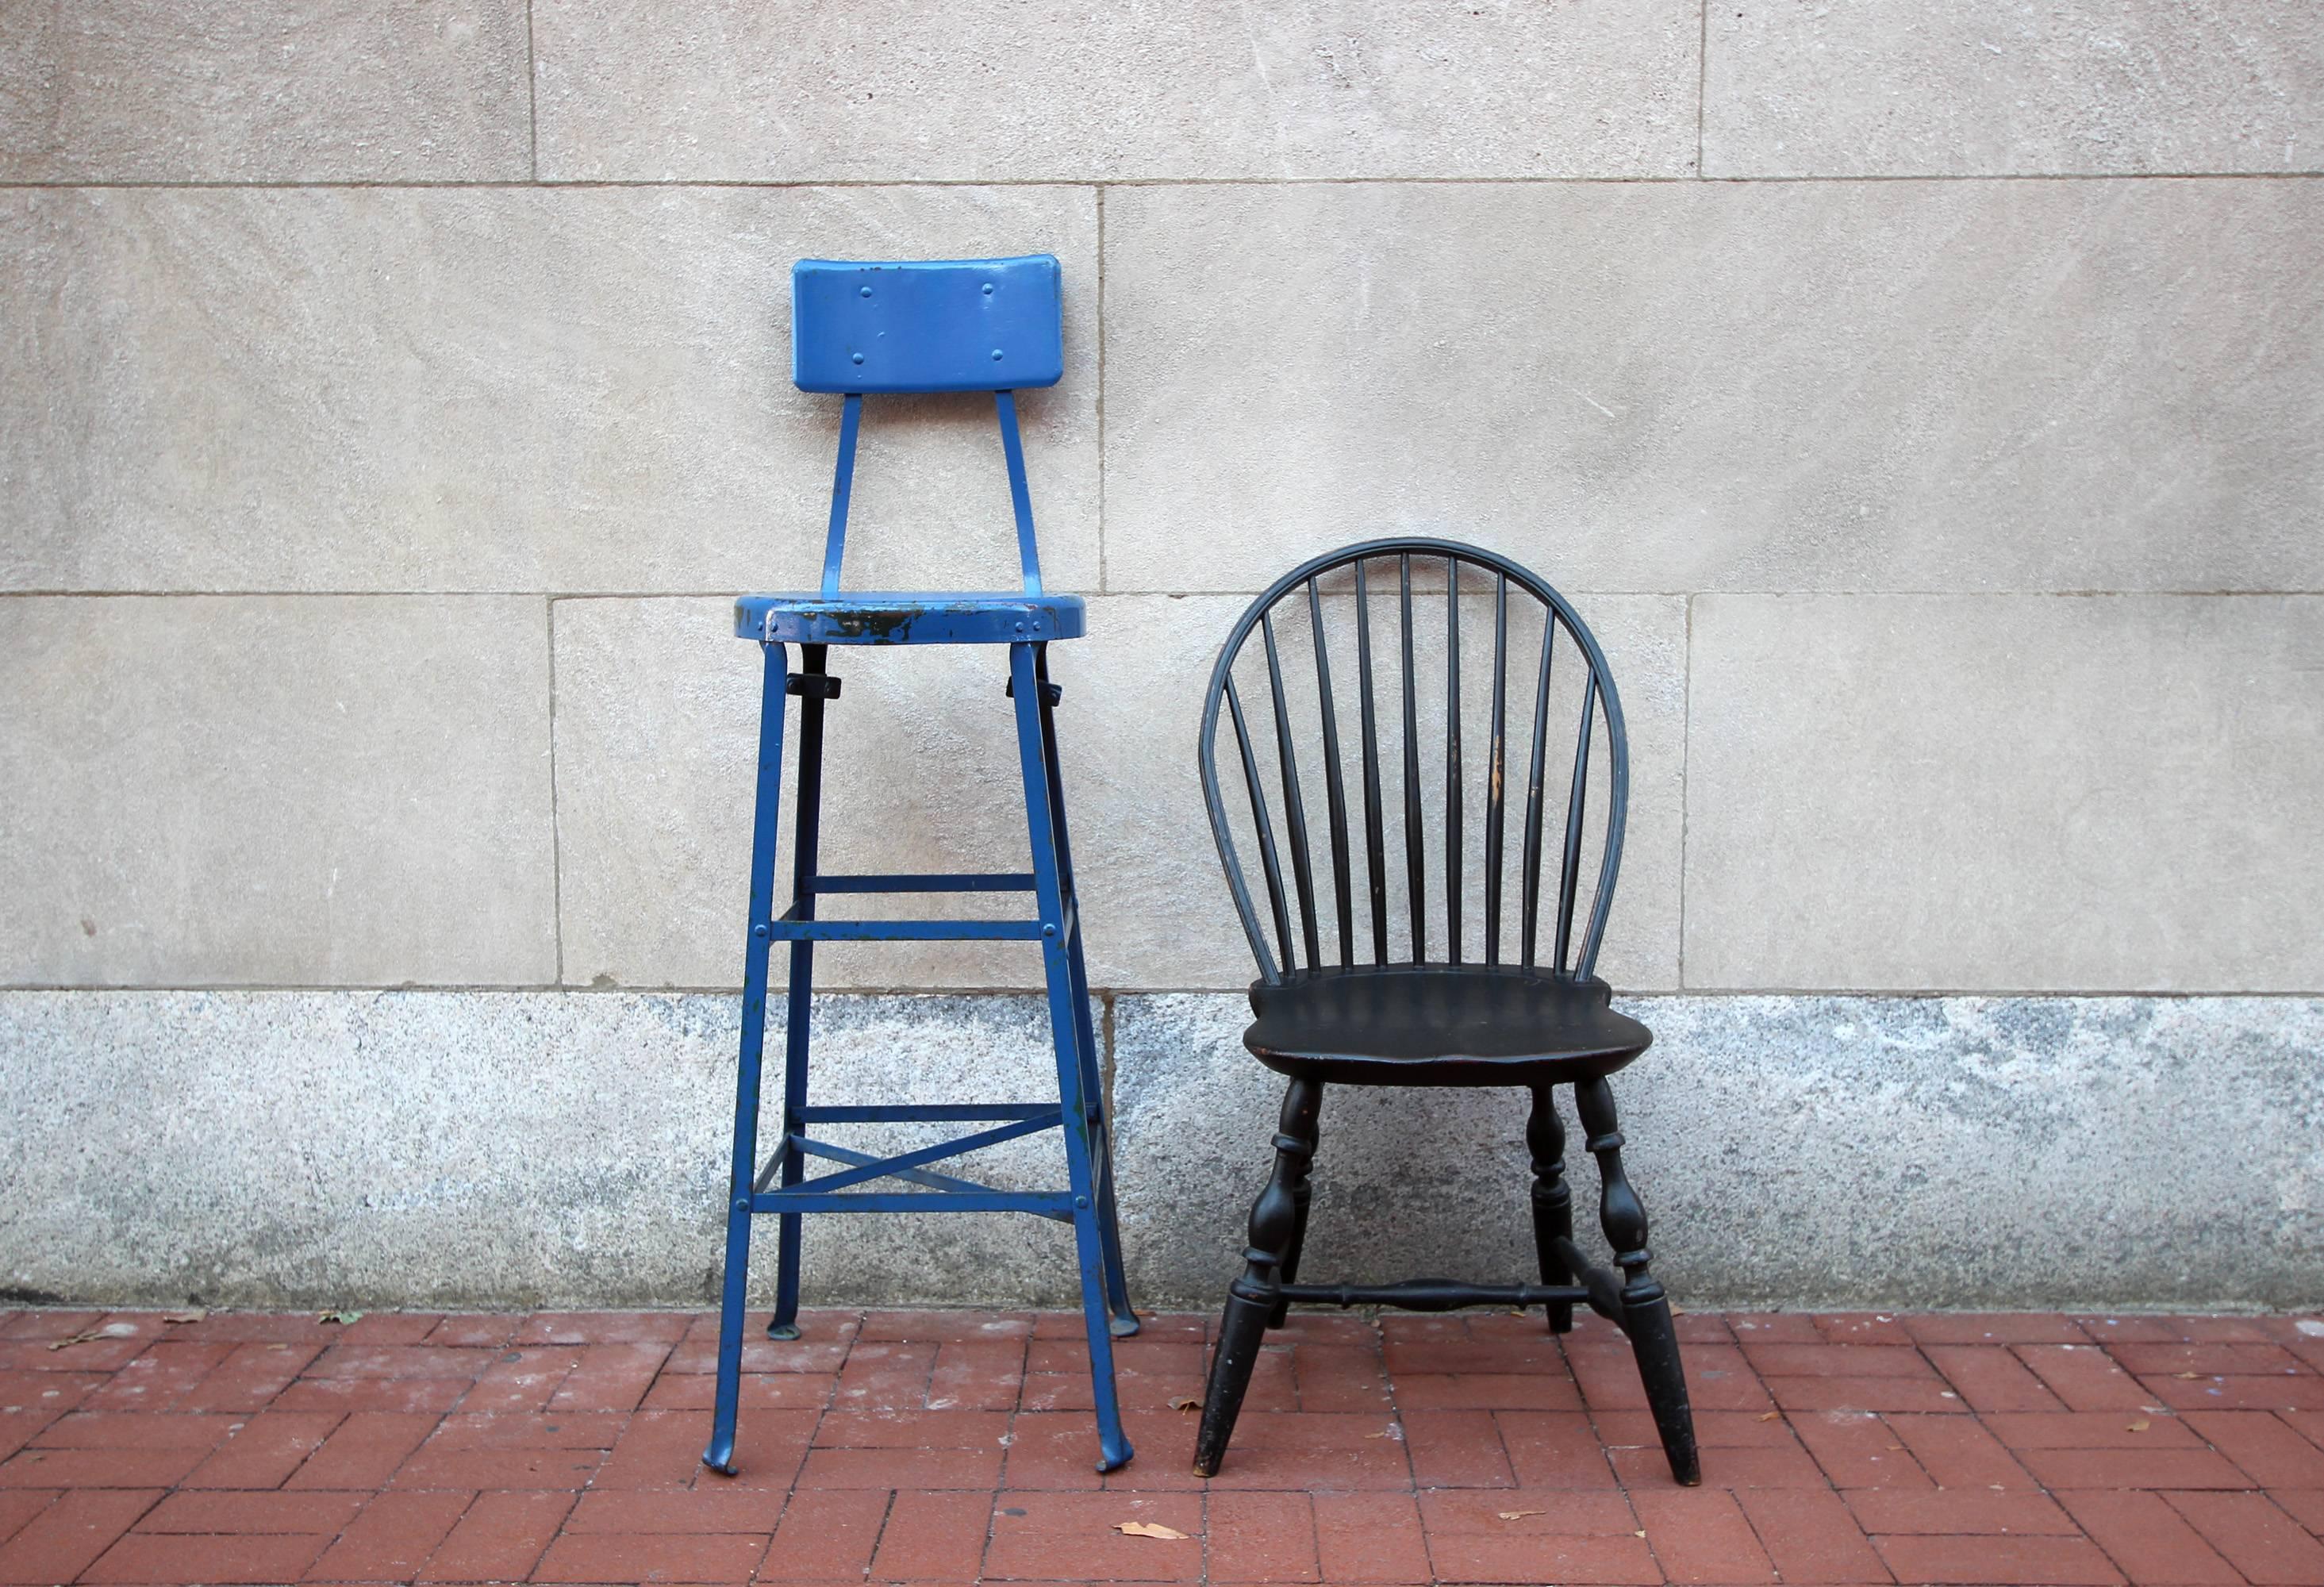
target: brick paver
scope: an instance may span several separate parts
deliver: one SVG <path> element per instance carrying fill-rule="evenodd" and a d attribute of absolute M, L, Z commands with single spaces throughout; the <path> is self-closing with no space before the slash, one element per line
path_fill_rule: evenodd
<path fill-rule="evenodd" d="M 1268 1338 L 1225 1470 L 1207 1483 L 1189 1469 L 1209 1325 L 1202 1316 L 1159 1316 L 1117 1349 L 1134 1463 L 1098 1474 L 1077 1317 L 1051 1314 L 896 1311 L 810 1314 L 801 1342 L 749 1346 L 739 1477 L 704 1472 L 715 1323 L 680 1314 L 372 1315 L 346 1324 L 306 1315 L 0 1311 L 0 1582 L 862 1582 L 1514 1583 L 2324 1583 L 2324 1329 L 2312 1318 L 2022 1315 L 1685 1315 L 1681 1323 L 1705 1468 L 1699 1490 L 1672 1483 L 1621 1337 L 1593 1317 L 1560 1341 L 1535 1315 L 1309 1315 Z M 1125 1535 L 1141 1520 L 1184 1537 Z"/>

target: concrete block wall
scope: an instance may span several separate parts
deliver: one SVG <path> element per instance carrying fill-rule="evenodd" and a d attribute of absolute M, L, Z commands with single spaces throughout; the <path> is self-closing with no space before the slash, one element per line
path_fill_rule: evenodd
<path fill-rule="evenodd" d="M 726 636 L 728 596 L 807 583 L 816 565 L 837 415 L 787 383 L 790 260 L 1054 251 L 1066 270 L 1067 375 L 1024 406 L 1048 575 L 1090 598 L 1090 636 L 1054 657 L 1139 1297 L 1209 1305 L 1230 1273 L 1271 1123 L 1270 1079 L 1239 1047 L 1246 962 L 1199 807 L 1192 733 L 1210 657 L 1250 595 L 1304 555 L 1381 532 L 1449 534 L 1510 553 L 1567 591 L 1607 645 L 1634 735 L 1632 831 L 1604 968 L 1660 1040 L 1619 1087 L 1667 1280 L 1691 1304 L 2297 1306 L 2324 1297 L 2324 12 L 2288 0 L 1948 6 L 1600 0 L 1555 5 L 648 5 L 624 0 L 226 5 L 112 0 L 0 15 L 0 1290 L 51 1299 L 364 1304 L 703 1303 L 713 1292 L 739 974 L 756 650 Z M 1010 866 L 1024 848 L 993 659 L 960 652 L 844 655 L 828 823 L 835 865 Z M 1429 1093 L 1329 1103 L 1312 1267 L 1369 1275 L 1523 1269 L 1521 1121 L 1508 1098 Z M 950 946 L 828 954 L 833 1098 L 1038 1090 L 1038 960 Z M 881 403 L 867 420 L 849 573 L 857 585 L 995 586 L 1012 571 L 1006 486 L 979 401 Z M 1047 1225 L 964 1218 L 811 1224 L 809 1292 L 828 1299 L 1060 1300 L 1070 1268 Z M 1031 1186 L 1053 1165 L 1020 1142 L 989 1173 Z"/>

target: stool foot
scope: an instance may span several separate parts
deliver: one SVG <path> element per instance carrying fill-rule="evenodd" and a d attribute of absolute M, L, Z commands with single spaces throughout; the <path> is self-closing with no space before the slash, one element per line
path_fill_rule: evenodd
<path fill-rule="evenodd" d="M 734 1438 L 731 1433 L 720 1437 L 715 1437 L 702 1457 L 704 1466 L 722 1475 L 732 1477 L 737 1473 L 733 1459 Z"/>
<path fill-rule="evenodd" d="M 1141 1324 L 1134 1314 L 1113 1315 L 1109 1322 L 1109 1331 L 1112 1337 L 1120 1338 L 1133 1336 L 1140 1332 Z"/>
<path fill-rule="evenodd" d="M 1123 1466 L 1134 1458 L 1135 1449 L 1125 1435 L 1108 1440 L 1101 1435 L 1101 1460 L 1094 1470 L 1102 1474 Z"/>
<path fill-rule="evenodd" d="M 771 1340 L 788 1342 L 801 1338 L 800 1330 L 795 1323 L 770 1322 L 766 1330 L 766 1336 Z"/>

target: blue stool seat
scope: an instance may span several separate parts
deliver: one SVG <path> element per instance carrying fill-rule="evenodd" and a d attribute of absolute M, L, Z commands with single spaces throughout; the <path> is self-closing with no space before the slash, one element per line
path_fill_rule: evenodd
<path fill-rule="evenodd" d="M 735 602 L 735 635 L 763 643 L 857 645 L 1043 642 L 1080 638 L 1084 632 L 1084 604 L 1081 596 L 1007 591 L 959 593 L 847 592 L 836 595 L 779 593 L 741 595 Z"/>

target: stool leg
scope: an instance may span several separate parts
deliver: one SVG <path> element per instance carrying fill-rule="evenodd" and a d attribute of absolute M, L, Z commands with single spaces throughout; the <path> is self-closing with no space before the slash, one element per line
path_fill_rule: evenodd
<path fill-rule="evenodd" d="M 1129 1462 L 1134 1452 L 1122 1429 L 1114 1381 L 1111 1333 L 1107 1322 L 1106 1259 L 1093 1171 L 1093 1112 L 1102 1102 L 1088 1084 L 1080 1031 L 1086 1028 L 1086 1001 L 1076 1010 L 1065 899 L 1056 842 L 1057 827 L 1050 798 L 1040 693 L 1033 642 L 1016 642 L 1010 646 L 1011 678 L 1038 906 L 1044 927 L 1043 945 L 1050 1020 L 1055 1047 L 1093 1395 L 1101 1444 L 1101 1472 Z"/>
<path fill-rule="evenodd" d="M 1692 1486 L 1701 1481 L 1700 1460 L 1683 1367 L 1669 1304 L 1661 1284 L 1648 1272 L 1647 1221 L 1642 1204 L 1627 1179 L 1619 1152 L 1624 1143 L 1609 1081 L 1600 1076 L 1575 1084 L 1577 1111 L 1600 1172 L 1600 1223 L 1623 1278 L 1621 1328 L 1630 1339 L 1644 1388 L 1675 1481 Z"/>
<path fill-rule="evenodd" d="M 765 653 L 735 1118 L 713 1429 L 703 1460 L 712 1469 L 733 1475 L 752 1205 L 757 1169 L 757 1139 L 773 898 L 773 877 L 779 800 L 787 677 L 784 646 L 767 643 Z"/>
<path fill-rule="evenodd" d="M 1532 1107 L 1526 1132 L 1534 1178 L 1530 1194 L 1539 1273 L 1544 1286 L 1571 1285 L 1574 1276 L 1555 1245 L 1558 1239 L 1572 1239 L 1571 1194 L 1563 1176 L 1564 1130 L 1555 1107 L 1554 1086 L 1544 1085 L 1532 1090 Z M 1571 1333 L 1574 1310 L 1571 1302 L 1552 1302 L 1546 1307 L 1549 1330 L 1556 1333 Z"/>
<path fill-rule="evenodd" d="M 1047 787 L 1063 896 L 1075 906 L 1067 947 L 1085 1113 L 1090 1121 L 1096 1165 L 1097 1210 L 1111 1331 L 1117 1337 L 1134 1335 L 1140 1328 L 1129 1296 L 1119 1232 L 1114 1183 L 1113 1148 L 1092 1017 L 1077 891 L 1071 853 L 1054 712 L 1048 694 L 1046 643 L 1035 647 L 1035 670 L 1041 687 L 1041 721 Z"/>
<path fill-rule="evenodd" d="M 802 697 L 794 860 L 793 898 L 799 919 L 814 918 L 819 858 L 819 819 L 825 697 L 816 690 Z M 805 1130 L 802 1112 L 807 1102 L 813 990 L 813 943 L 800 940 L 790 946 L 786 1008 L 785 1103 L 783 1124 L 786 1139 Z M 797 1340 L 804 1215 L 796 1213 L 779 1214 L 778 1278 L 775 1307 L 766 1333 L 774 1340 Z M 793 1149 L 783 1157 L 779 1184 L 788 1189 L 803 1182 L 805 1155 Z M 819 676 L 826 671 L 827 646 L 802 645 L 802 673 Z"/>
<path fill-rule="evenodd" d="M 1114 1170 L 1114 1149 L 1089 1008 L 1090 998 L 1077 918 L 1068 951 L 1071 983 L 1075 1008 L 1081 1017 L 1079 1038 L 1084 1112 L 1089 1121 L 1095 1160 L 1096 1213 L 1110 1331 L 1116 1338 L 1136 1335 L 1141 1327 L 1130 1298 L 1119 1229 Z"/>

